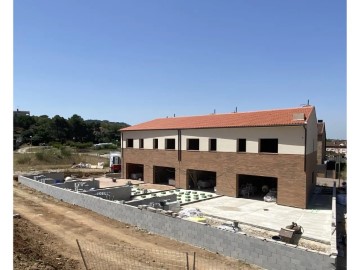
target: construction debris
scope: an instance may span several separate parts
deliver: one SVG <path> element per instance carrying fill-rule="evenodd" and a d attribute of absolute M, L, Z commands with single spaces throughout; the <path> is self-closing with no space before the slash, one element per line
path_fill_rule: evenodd
<path fill-rule="evenodd" d="M 87 163 L 80 162 L 79 164 L 73 164 L 71 168 L 80 168 L 97 169 L 103 169 L 104 165 L 104 162 L 98 162 L 98 164 L 96 165 L 94 165 Z"/>

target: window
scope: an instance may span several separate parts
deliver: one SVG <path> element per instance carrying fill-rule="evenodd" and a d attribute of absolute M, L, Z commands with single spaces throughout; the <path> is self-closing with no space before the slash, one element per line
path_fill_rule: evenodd
<path fill-rule="evenodd" d="M 171 150 L 175 150 L 175 139 L 166 139 L 165 142 L 165 149 Z"/>
<path fill-rule="evenodd" d="M 133 148 L 133 139 L 127 139 L 127 148 Z"/>
<path fill-rule="evenodd" d="M 212 151 L 216 151 L 217 149 L 217 140 L 215 139 L 209 139 L 209 150 Z"/>
<path fill-rule="evenodd" d="M 238 147 L 237 152 L 246 152 L 246 139 L 238 139 Z"/>
<path fill-rule="evenodd" d="M 260 139 L 260 147 L 259 152 L 266 153 L 278 153 L 278 139 Z"/>
<path fill-rule="evenodd" d="M 188 150 L 199 150 L 199 139 L 188 139 L 187 151 Z"/>
<path fill-rule="evenodd" d="M 139 139 L 139 148 L 144 148 L 144 139 Z"/>
<path fill-rule="evenodd" d="M 158 149 L 158 139 L 153 139 L 153 149 Z"/>

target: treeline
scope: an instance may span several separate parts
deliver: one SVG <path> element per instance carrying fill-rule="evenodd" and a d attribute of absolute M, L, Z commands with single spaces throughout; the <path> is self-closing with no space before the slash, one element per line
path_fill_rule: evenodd
<path fill-rule="evenodd" d="M 49 144 L 53 143 L 60 144 L 78 143 L 83 144 L 109 143 L 120 144 L 120 136 L 119 129 L 130 126 L 128 124 L 121 122 L 113 122 L 97 120 L 85 120 L 80 116 L 75 114 L 71 117 L 67 119 L 57 115 L 50 119 L 47 115 L 38 116 L 20 115 L 14 114 L 13 122 L 14 128 L 14 147 L 18 146 L 25 143 L 30 143 L 33 145 Z"/>

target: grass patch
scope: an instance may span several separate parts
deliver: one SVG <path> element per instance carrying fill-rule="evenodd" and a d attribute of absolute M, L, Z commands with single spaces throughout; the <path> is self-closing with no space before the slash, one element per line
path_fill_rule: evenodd
<path fill-rule="evenodd" d="M 15 164 L 16 163 L 20 165 L 22 165 L 30 163 L 31 159 L 31 154 L 23 154 L 19 156 L 16 160 L 17 161 L 13 163 Z"/>
<path fill-rule="evenodd" d="M 43 152 L 36 152 L 35 154 L 35 158 L 40 161 L 45 161 L 46 160 L 45 153 Z"/>
<path fill-rule="evenodd" d="M 104 162 L 104 171 L 108 170 L 109 162 L 108 158 L 83 154 L 73 153 L 59 149 L 53 148 L 54 149 L 39 152 L 20 154 L 22 153 L 13 153 L 13 159 L 14 171 L 44 170 L 55 169 L 70 169 L 74 163 L 79 164 L 80 162 L 89 164 L 96 165 L 100 162 Z"/>
<path fill-rule="evenodd" d="M 68 148 L 64 147 L 62 147 L 61 149 L 60 147 L 60 152 L 63 157 L 69 157 L 73 154 L 72 153 Z"/>

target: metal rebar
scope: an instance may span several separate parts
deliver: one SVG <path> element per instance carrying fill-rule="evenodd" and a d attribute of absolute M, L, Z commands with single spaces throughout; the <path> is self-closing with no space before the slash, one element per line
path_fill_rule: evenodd
<path fill-rule="evenodd" d="M 88 270 L 88 269 L 84 256 L 80 245 L 78 239 L 76 239 L 76 240 L 80 253 L 85 266 L 85 269 Z"/>

